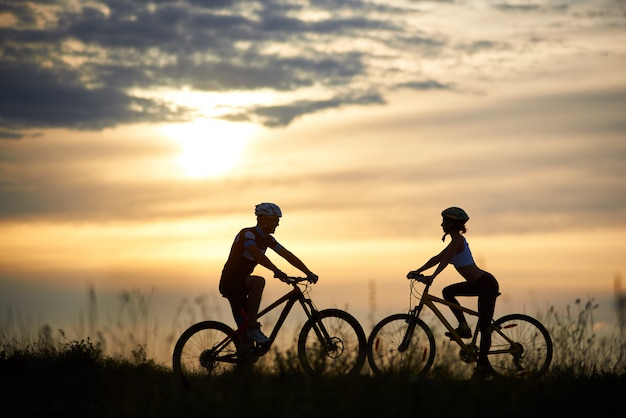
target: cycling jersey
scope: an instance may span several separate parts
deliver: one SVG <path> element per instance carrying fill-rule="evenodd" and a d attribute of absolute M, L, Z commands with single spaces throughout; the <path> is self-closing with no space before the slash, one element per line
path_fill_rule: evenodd
<path fill-rule="evenodd" d="M 226 297 L 233 296 L 238 296 L 246 293 L 245 280 L 253 271 L 258 263 L 247 248 L 254 244 L 264 253 L 268 247 L 278 252 L 281 246 L 272 235 L 266 234 L 257 226 L 242 229 L 236 236 L 232 245 L 230 253 L 222 271 L 219 288 L 221 293 Z"/>
<path fill-rule="evenodd" d="M 462 237 L 464 244 L 464 250 L 460 253 L 455 253 L 451 260 L 450 259 L 450 264 L 452 264 L 456 267 L 461 267 L 469 265 L 474 264 L 474 260 L 468 245 L 467 241 Z"/>

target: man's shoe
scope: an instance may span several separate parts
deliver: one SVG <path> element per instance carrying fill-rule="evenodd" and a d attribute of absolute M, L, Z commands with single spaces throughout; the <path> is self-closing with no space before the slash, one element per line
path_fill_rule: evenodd
<path fill-rule="evenodd" d="M 459 336 L 461 338 L 471 338 L 472 334 L 470 328 L 466 325 L 462 326 L 459 326 L 455 331 Z M 445 335 L 450 338 L 452 338 L 452 334 L 449 332 L 445 332 Z"/>
<path fill-rule="evenodd" d="M 257 328 L 250 330 L 247 332 L 247 336 L 252 339 L 259 344 L 265 344 L 267 343 L 271 340 L 261 332 L 260 329 Z"/>

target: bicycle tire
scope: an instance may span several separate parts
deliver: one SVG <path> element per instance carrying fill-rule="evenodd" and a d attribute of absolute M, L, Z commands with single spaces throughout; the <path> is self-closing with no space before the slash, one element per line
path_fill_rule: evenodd
<path fill-rule="evenodd" d="M 364 365 L 366 357 L 366 336 L 360 323 L 348 312 L 337 309 L 327 309 L 319 312 L 314 316 L 306 321 L 300 332 L 298 340 L 298 357 L 302 368 L 306 374 L 333 377 L 358 374 Z M 320 333 L 322 327 L 332 339 L 330 344 L 320 343 Z"/>
<path fill-rule="evenodd" d="M 401 313 L 388 316 L 375 325 L 368 339 L 367 350 L 369 364 L 373 372 L 377 374 L 403 374 L 414 375 L 418 377 L 424 376 L 430 369 L 435 359 L 435 341 L 432 331 L 421 319 L 417 318 L 414 331 L 406 350 L 401 352 L 399 348 L 404 339 L 407 332 L 411 315 Z"/>
<path fill-rule="evenodd" d="M 545 326 L 535 318 L 522 314 L 508 314 L 495 321 L 494 325 L 499 331 L 492 328 L 492 339 L 490 351 L 487 357 L 489 371 L 496 377 L 519 379 L 537 379 L 546 373 L 552 360 L 553 352 L 553 344 L 549 333 Z M 511 344 L 498 333 L 503 332 L 513 343 Z M 505 351 L 509 350 L 509 352 L 497 352 L 500 350 Z M 511 349 L 517 350 L 511 354 Z"/>
<path fill-rule="evenodd" d="M 193 325 L 183 332 L 177 341 L 173 353 L 173 371 L 184 383 L 188 383 L 189 379 L 195 376 L 216 376 L 232 371 L 237 366 L 236 361 L 238 349 L 236 341 L 231 337 L 234 332 L 231 327 L 223 323 L 215 321 L 203 321 Z"/>

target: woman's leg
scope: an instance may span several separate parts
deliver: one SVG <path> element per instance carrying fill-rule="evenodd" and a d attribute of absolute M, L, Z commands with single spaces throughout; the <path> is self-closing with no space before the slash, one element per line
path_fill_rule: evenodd
<path fill-rule="evenodd" d="M 487 274 L 479 279 L 481 287 L 478 302 L 478 311 L 479 315 L 478 320 L 481 337 L 478 363 L 486 362 L 487 354 L 491 345 L 491 334 L 490 326 L 494 313 L 497 296 L 499 295 L 499 286 L 497 281 L 491 274 Z"/>
<path fill-rule="evenodd" d="M 445 300 L 452 303 L 459 304 L 458 299 L 457 301 L 456 296 L 476 296 L 477 294 L 472 288 L 471 284 L 467 282 L 462 282 L 447 286 L 442 290 L 442 294 Z M 460 326 L 467 326 L 467 322 L 464 315 L 462 311 L 451 308 L 452 312 L 458 321 Z"/>

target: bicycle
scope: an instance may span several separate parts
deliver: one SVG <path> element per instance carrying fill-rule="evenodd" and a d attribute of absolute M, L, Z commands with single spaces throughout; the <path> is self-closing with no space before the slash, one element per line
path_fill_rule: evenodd
<path fill-rule="evenodd" d="M 221 375 L 232 371 L 239 367 L 249 365 L 268 352 L 293 306 L 298 302 L 302 307 L 307 318 L 300 331 L 297 343 L 297 350 L 299 362 L 304 372 L 311 375 L 334 376 L 350 375 L 359 373 L 365 363 L 366 355 L 366 336 L 360 323 L 348 312 L 336 309 L 317 310 L 309 296 L 310 282 L 307 278 L 297 277 L 287 277 L 284 281 L 293 286 L 293 289 L 259 312 L 258 317 L 262 317 L 276 308 L 285 304 L 269 336 L 269 342 L 262 345 L 247 337 L 247 321 L 240 321 L 243 325 L 235 329 L 224 323 L 211 320 L 196 323 L 183 332 L 176 343 L 173 353 L 173 370 L 186 383 L 190 377 L 197 375 L 212 376 Z"/>
<path fill-rule="evenodd" d="M 479 327 L 476 325 L 471 342 L 465 343 L 435 304 L 438 303 L 474 316 L 478 316 L 478 312 L 434 296 L 428 293 L 431 283 L 425 283 L 425 288 L 420 296 L 415 283 L 422 283 L 424 275 L 411 279 L 411 297 L 420 297 L 419 303 L 407 313 L 399 313 L 388 316 L 375 325 L 368 339 L 367 351 L 369 365 L 375 374 L 404 373 L 425 376 L 433 364 L 436 350 L 434 335 L 430 328 L 420 317 L 424 305 L 428 307 L 450 333 L 450 337 L 460 348 L 459 357 L 466 363 L 473 363 L 477 361 L 479 350 L 477 342 Z M 548 331 L 537 319 L 524 314 L 509 314 L 491 322 L 492 343 L 488 355 L 487 371 L 494 377 L 501 377 L 523 379 L 536 379 L 545 374 L 551 362 L 553 353 L 552 341 Z"/>

